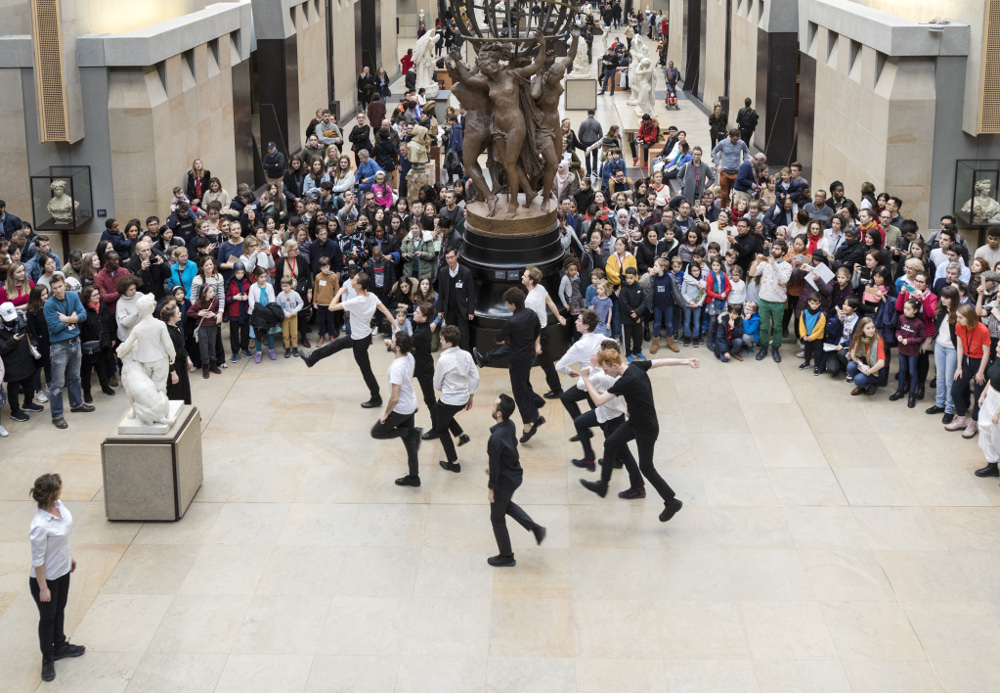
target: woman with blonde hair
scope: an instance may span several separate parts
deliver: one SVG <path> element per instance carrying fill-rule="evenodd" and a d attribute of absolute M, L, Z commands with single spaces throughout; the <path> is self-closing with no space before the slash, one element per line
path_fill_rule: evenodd
<path fill-rule="evenodd" d="M 201 202 L 206 191 L 208 191 L 211 178 L 210 172 L 204 168 L 201 158 L 197 158 L 192 162 L 192 166 L 187 175 L 187 181 L 186 194 L 192 206 L 201 206 Z"/>
<path fill-rule="evenodd" d="M 331 176 L 331 180 L 334 194 L 339 196 L 352 189 L 355 183 L 355 176 L 350 157 L 346 155 L 341 155 L 337 160 L 336 166 Z"/>
<path fill-rule="evenodd" d="M 716 101 L 713 105 L 712 112 L 709 117 L 709 124 L 711 143 L 713 150 L 719 141 L 726 138 L 727 127 L 726 118 L 720 102 Z"/>
<path fill-rule="evenodd" d="M 19 262 L 13 262 L 9 267 L 6 281 L 0 288 L 0 303 L 11 302 L 17 308 L 23 311 L 27 303 L 34 284 L 28 277 L 24 265 Z"/>

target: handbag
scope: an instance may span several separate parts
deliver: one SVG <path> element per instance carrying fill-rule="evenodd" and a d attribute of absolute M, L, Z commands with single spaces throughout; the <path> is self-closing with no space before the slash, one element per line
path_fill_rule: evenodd
<path fill-rule="evenodd" d="M 101 349 L 101 340 L 90 340 L 82 342 L 81 347 L 82 353 L 88 355 L 92 355 L 99 352 Z"/>

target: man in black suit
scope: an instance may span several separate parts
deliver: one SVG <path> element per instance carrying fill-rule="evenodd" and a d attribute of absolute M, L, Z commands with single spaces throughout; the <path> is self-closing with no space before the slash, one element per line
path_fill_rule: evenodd
<path fill-rule="evenodd" d="M 458 264 L 458 251 L 453 247 L 445 252 L 446 265 L 438 275 L 438 292 L 440 296 L 439 315 L 446 325 L 455 325 L 459 329 L 461 336 L 461 348 L 468 352 L 470 348 L 469 341 L 470 325 L 475 316 L 475 288 L 471 270 Z"/>

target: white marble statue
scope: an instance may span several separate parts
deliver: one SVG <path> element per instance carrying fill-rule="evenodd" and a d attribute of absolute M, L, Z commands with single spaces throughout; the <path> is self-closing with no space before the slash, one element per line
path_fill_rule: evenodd
<path fill-rule="evenodd" d="M 131 406 L 128 419 L 138 419 L 145 424 L 166 423 L 170 408 L 166 392 L 166 384 L 170 366 L 176 354 L 165 323 L 153 317 L 155 299 L 152 294 L 141 294 L 137 301 L 138 312 L 141 317 L 125 341 L 118 348 L 116 353 L 123 363 L 122 382 Z"/>
<path fill-rule="evenodd" d="M 641 35 L 637 33 L 633 39 L 630 51 L 629 74 L 629 84 L 635 84 L 638 67 L 643 58 L 648 58 L 648 51 Z M 634 105 L 630 100 L 629 105 Z"/>
<path fill-rule="evenodd" d="M 634 81 L 632 82 L 633 92 L 636 96 L 635 112 L 640 117 L 646 113 L 656 118 L 656 107 L 654 89 L 655 81 L 654 70 L 652 62 L 648 57 L 643 57 L 636 70 Z"/>
<path fill-rule="evenodd" d="M 964 204 L 961 211 L 968 213 L 972 211 L 972 223 L 1000 223 L 1000 202 L 990 196 L 992 182 L 988 179 L 980 179 L 975 182 L 975 197 Z"/>
<path fill-rule="evenodd" d="M 65 192 L 68 184 L 65 180 L 57 179 L 50 184 L 50 188 L 52 196 L 47 205 L 47 209 L 56 223 L 71 224 L 74 218 L 74 212 L 79 208 L 79 202 L 75 200 Z"/>
<path fill-rule="evenodd" d="M 434 53 L 434 46 L 443 39 L 443 35 L 437 32 L 427 31 L 416 43 L 413 50 L 413 58 L 417 76 L 416 83 L 416 89 L 425 89 L 425 98 L 432 98 L 438 94 L 439 87 L 436 77 L 436 61 Z"/>
<path fill-rule="evenodd" d="M 575 57 L 572 67 L 569 74 L 575 77 L 581 76 L 588 77 L 593 76 L 592 66 L 588 56 L 588 50 L 585 42 L 581 39 L 580 45 Z"/>

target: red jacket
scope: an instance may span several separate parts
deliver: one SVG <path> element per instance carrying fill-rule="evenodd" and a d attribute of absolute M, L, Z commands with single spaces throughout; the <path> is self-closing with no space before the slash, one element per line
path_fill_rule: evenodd
<path fill-rule="evenodd" d="M 711 272 L 705 273 L 706 289 L 706 294 L 709 300 L 721 300 L 725 301 L 731 290 L 731 284 L 729 278 L 723 272 L 722 276 L 723 284 L 720 291 L 720 287 L 714 287 L 714 278 Z"/>
<path fill-rule="evenodd" d="M 124 276 L 129 276 L 131 273 L 123 267 L 119 267 L 113 274 L 109 274 L 106 268 L 102 268 L 94 277 L 94 283 L 97 287 L 99 291 L 101 301 L 109 306 L 114 312 L 119 296 L 117 285 L 118 279 Z"/>
<path fill-rule="evenodd" d="M 414 63 L 412 55 L 407 54 L 402 57 L 401 61 L 402 74 L 406 75 L 413 66 Z"/>
<path fill-rule="evenodd" d="M 638 133 L 637 137 L 644 142 L 648 144 L 655 144 L 659 138 L 659 129 L 655 120 L 650 119 L 649 121 L 642 121 Z"/>

